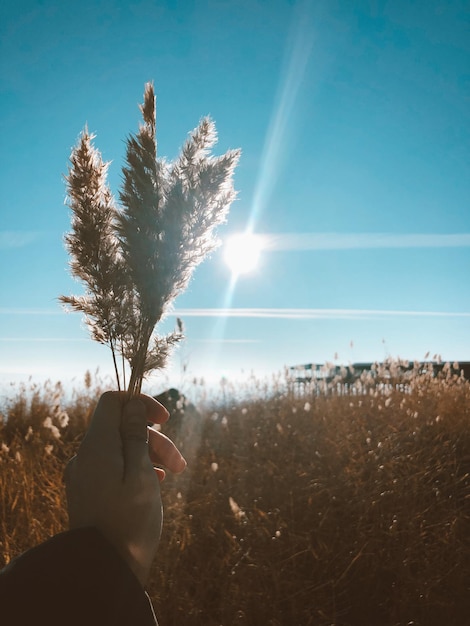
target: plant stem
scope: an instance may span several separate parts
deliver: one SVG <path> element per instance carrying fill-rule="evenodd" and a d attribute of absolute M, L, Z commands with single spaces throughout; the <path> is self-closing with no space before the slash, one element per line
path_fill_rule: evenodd
<path fill-rule="evenodd" d="M 120 379 L 117 365 L 116 356 L 113 339 L 111 337 L 110 342 L 110 346 L 112 354 L 113 363 L 117 382 L 118 390 L 121 391 Z"/>
<path fill-rule="evenodd" d="M 128 391 L 129 396 L 131 397 L 140 393 L 145 369 L 145 363 L 149 341 L 154 327 L 146 324 L 143 331 L 139 334 L 140 338 L 139 345 L 134 363 L 132 367 L 131 374 L 129 382 Z"/>
<path fill-rule="evenodd" d="M 126 387 L 126 377 L 125 360 L 122 348 L 121 351 L 121 357 L 122 367 L 123 385 L 124 390 Z"/>

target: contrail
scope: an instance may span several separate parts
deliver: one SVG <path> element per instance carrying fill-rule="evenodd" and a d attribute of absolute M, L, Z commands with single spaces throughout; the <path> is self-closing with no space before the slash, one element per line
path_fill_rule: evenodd
<path fill-rule="evenodd" d="M 220 318 L 242 318 L 305 319 L 357 319 L 387 317 L 429 317 L 466 318 L 470 317 L 470 312 L 422 311 L 351 309 L 325 309 L 303 308 L 222 308 L 185 308 L 175 309 L 167 314 L 172 317 L 197 317 Z M 0 315 L 41 315 L 48 316 L 62 314 L 63 312 L 51 309 L 5 308 L 0 308 Z"/>
<path fill-rule="evenodd" d="M 265 250 L 281 251 L 298 250 L 341 250 L 364 249 L 409 248 L 429 248 L 470 247 L 470 233 L 442 234 L 420 234 L 360 233 L 260 233 L 255 236 L 260 237 L 260 243 Z"/>
<path fill-rule="evenodd" d="M 178 309 L 169 314 L 173 316 L 186 317 L 223 317 L 238 318 L 311 319 L 358 319 L 388 317 L 437 317 L 460 318 L 470 318 L 470 312 L 409 311 L 391 310 L 347 309 L 304 309 L 266 308 L 188 308 L 186 309 Z"/>

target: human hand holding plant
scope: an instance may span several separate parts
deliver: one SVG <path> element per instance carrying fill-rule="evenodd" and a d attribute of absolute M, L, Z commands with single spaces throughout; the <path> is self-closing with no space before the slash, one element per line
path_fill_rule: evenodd
<path fill-rule="evenodd" d="M 72 211 L 72 232 L 65 237 L 71 260 L 71 273 L 86 284 L 86 293 L 82 296 L 62 296 L 60 300 L 74 310 L 83 312 L 93 338 L 111 348 L 118 388 L 126 387 L 125 362 L 130 366 L 130 376 L 127 389 L 130 396 L 140 392 L 143 379 L 149 372 L 163 367 L 172 347 L 182 339 L 182 324 L 179 320 L 175 331 L 163 337 L 153 334 L 155 327 L 165 314 L 178 294 L 184 291 L 195 268 L 217 244 L 214 234 L 215 227 L 225 220 L 229 207 L 235 196 L 232 179 L 240 151 L 230 151 L 219 157 L 210 156 L 210 150 L 217 139 L 214 122 L 205 117 L 186 141 L 178 158 L 170 164 L 157 156 L 155 102 L 153 86 L 149 83 L 145 86 L 144 103 L 140 106 L 144 121 L 137 134 L 127 139 L 126 165 L 123 169 L 123 184 L 119 195 L 121 206 L 117 206 L 106 181 L 108 167 L 92 144 L 93 136 L 85 129 L 71 155 L 71 164 L 67 178 L 68 204 Z M 122 366 L 118 366 L 118 355 L 122 355 Z"/>
<path fill-rule="evenodd" d="M 159 482 L 164 476 L 164 469 L 154 469 L 154 464 L 162 465 L 177 474 L 185 469 L 186 463 L 175 445 L 160 432 L 147 427 L 147 422 L 162 423 L 168 419 L 168 413 L 162 405 L 149 396 L 139 395 L 128 401 L 125 392 L 108 392 L 102 395 L 93 416 L 90 427 L 76 455 L 67 466 L 65 474 L 70 529 L 93 527 L 98 529 L 128 564 L 144 587 L 160 538 L 162 522 L 162 507 Z"/>

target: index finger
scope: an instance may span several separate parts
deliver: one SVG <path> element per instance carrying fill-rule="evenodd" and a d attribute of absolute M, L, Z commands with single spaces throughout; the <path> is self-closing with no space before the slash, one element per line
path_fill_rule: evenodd
<path fill-rule="evenodd" d="M 185 469 L 187 464 L 180 452 L 173 442 L 164 434 L 152 428 L 148 428 L 149 442 L 149 455 L 151 460 L 154 465 L 163 465 L 172 472 L 179 473 Z"/>
<path fill-rule="evenodd" d="M 163 424 L 168 420 L 170 415 L 167 409 L 159 402 L 154 398 L 148 395 L 144 394 L 139 394 L 137 397 L 143 402 L 146 408 L 146 416 L 148 421 L 157 424 Z"/>

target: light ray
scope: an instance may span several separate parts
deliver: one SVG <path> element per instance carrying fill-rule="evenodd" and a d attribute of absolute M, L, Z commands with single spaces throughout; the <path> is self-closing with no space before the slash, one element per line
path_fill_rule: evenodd
<path fill-rule="evenodd" d="M 223 314 L 218 316 L 213 316 L 217 318 L 210 334 L 210 340 L 211 348 L 207 357 L 211 369 L 214 369 L 219 357 L 225 335 L 228 318 L 229 316 Z M 228 311 L 233 310 L 231 307 L 238 276 L 236 274 L 232 274 L 228 283 L 223 302 L 222 311 Z"/>
<path fill-rule="evenodd" d="M 275 176 L 282 154 L 285 149 L 287 124 L 292 122 L 292 113 L 304 76 L 313 43 L 313 39 L 308 10 L 309 5 L 308 0 L 297 4 L 295 8 L 289 37 L 287 43 L 284 66 L 278 91 L 279 95 L 276 100 L 279 104 L 274 111 L 265 143 L 262 160 L 261 171 L 257 184 L 246 233 L 253 234 L 257 219 L 264 207 L 271 193 Z M 234 272 L 230 279 L 223 301 L 223 310 L 230 311 L 238 277 Z M 219 316 L 221 321 L 214 325 L 212 336 L 214 340 L 223 339 L 228 317 Z M 220 342 L 211 357 L 214 364 L 220 350 Z"/>
<path fill-rule="evenodd" d="M 264 148 L 261 163 L 261 169 L 254 195 L 253 203 L 247 231 L 254 231 L 257 219 L 264 209 L 270 197 L 281 159 L 287 140 L 287 128 L 288 124 L 292 125 L 294 107 L 302 84 L 314 41 L 312 24 L 307 2 L 300 2 L 296 7 L 287 44 L 284 65 L 276 99 L 277 107 L 273 113 Z"/>

